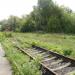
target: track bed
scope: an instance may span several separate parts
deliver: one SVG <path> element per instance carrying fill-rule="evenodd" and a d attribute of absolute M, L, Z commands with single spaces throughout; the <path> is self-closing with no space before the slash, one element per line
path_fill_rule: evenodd
<path fill-rule="evenodd" d="M 29 48 L 26 49 L 22 48 L 18 45 L 16 43 L 15 47 L 16 47 L 23 52 L 29 56 L 33 59 L 34 59 L 35 61 L 36 57 L 41 56 L 42 58 L 41 62 L 40 63 L 41 65 L 42 75 L 69 75 L 71 71 L 72 72 L 75 71 L 75 60 L 64 56 L 57 53 L 55 53 L 51 51 L 45 49 L 34 45 L 32 45 L 32 48 L 28 49 Z"/>

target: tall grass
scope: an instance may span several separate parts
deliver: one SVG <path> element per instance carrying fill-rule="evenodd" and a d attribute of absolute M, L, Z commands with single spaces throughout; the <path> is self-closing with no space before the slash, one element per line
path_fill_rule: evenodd
<path fill-rule="evenodd" d="M 9 40 L 10 39 L 7 39 L 2 42 L 2 43 L 6 53 L 6 55 L 11 63 L 13 71 L 13 75 L 41 75 L 41 71 L 39 69 L 39 65 L 38 64 L 40 63 L 33 63 L 37 61 L 32 60 L 34 61 L 31 61 L 29 57 L 21 52 L 16 48 L 14 46 Z"/>
<path fill-rule="evenodd" d="M 14 34 L 16 38 L 21 40 L 23 43 L 28 42 L 31 44 L 35 44 L 44 48 L 46 48 L 55 52 L 62 54 L 66 56 L 68 56 L 75 59 L 75 38 L 74 40 L 75 36 L 75 35 L 71 35 L 70 33 L 70 35 L 64 34 L 45 34 L 31 33 L 24 33 L 20 34 L 18 32 L 16 36 L 16 34 Z"/>

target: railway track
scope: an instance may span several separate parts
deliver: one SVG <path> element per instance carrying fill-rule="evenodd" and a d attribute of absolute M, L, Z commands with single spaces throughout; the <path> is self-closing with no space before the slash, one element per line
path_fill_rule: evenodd
<path fill-rule="evenodd" d="M 16 47 L 23 52 L 29 56 L 33 59 L 34 59 L 35 61 L 36 57 L 41 56 L 42 58 L 41 62 L 40 63 L 41 65 L 42 75 L 70 75 L 70 71 L 71 72 L 75 71 L 75 60 L 64 56 L 57 53 L 55 53 L 51 51 L 45 49 L 34 45 L 32 45 L 32 48 L 28 49 L 30 48 L 24 49 L 26 48 L 22 48 L 17 44 L 15 44 L 15 48 Z"/>

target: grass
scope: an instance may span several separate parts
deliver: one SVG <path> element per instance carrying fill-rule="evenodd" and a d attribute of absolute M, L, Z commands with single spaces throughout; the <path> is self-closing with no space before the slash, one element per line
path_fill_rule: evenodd
<path fill-rule="evenodd" d="M 48 49 L 58 53 L 62 54 L 66 56 L 68 56 L 72 58 L 75 58 L 75 35 L 59 34 L 45 34 L 31 33 L 18 33 L 16 34 L 18 35 L 14 34 L 16 38 L 22 41 L 23 42 L 28 42 L 32 44 L 36 44 L 37 45 Z"/>
<path fill-rule="evenodd" d="M 75 71 L 68 74 L 69 75 L 75 75 Z"/>
<path fill-rule="evenodd" d="M 41 75 L 41 73 L 39 69 L 39 61 L 37 58 L 34 62 L 34 60 L 30 60 L 30 58 L 26 55 L 21 52 L 16 48 L 15 48 L 13 44 L 10 40 L 14 38 L 17 38 L 15 39 L 19 40 L 20 44 L 20 46 L 24 48 L 27 47 L 25 48 L 31 47 L 24 42 L 27 42 L 31 44 L 36 45 L 37 45 L 44 48 L 48 49 L 61 54 L 75 59 L 75 35 L 59 34 L 48 34 L 32 33 L 9 33 L 11 32 L 7 33 L 3 32 L 5 33 L 0 33 L 0 40 L 2 43 L 6 53 L 7 58 L 10 60 L 12 67 L 13 71 L 13 75 Z"/>
<path fill-rule="evenodd" d="M 30 60 L 30 56 L 29 58 L 28 56 L 24 54 L 16 48 L 14 46 L 12 42 L 10 42 L 10 38 L 5 38 L 2 42 L 2 44 L 6 53 L 6 56 L 10 62 L 13 70 L 13 75 L 41 75 L 41 71 L 39 69 L 40 66 L 38 62 L 37 63 L 35 62 L 39 60 L 35 59 L 37 60 Z"/>

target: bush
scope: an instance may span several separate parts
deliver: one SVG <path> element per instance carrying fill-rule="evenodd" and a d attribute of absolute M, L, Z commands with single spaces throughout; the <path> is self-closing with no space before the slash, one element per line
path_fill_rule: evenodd
<path fill-rule="evenodd" d="M 63 52 L 63 53 L 65 56 L 70 55 L 72 54 L 72 50 L 70 49 L 65 49 Z"/>

